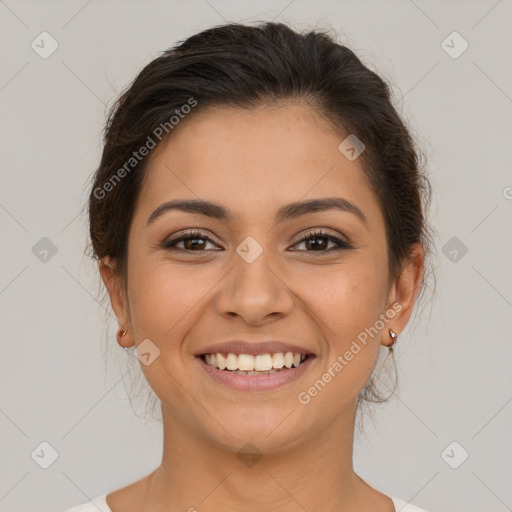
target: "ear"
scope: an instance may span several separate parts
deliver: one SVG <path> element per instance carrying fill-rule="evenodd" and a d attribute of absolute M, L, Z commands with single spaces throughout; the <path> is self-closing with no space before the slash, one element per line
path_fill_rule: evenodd
<path fill-rule="evenodd" d="M 386 340 L 385 345 L 390 345 L 392 341 L 388 334 L 388 329 L 392 328 L 398 335 L 404 330 L 411 316 L 416 299 L 419 293 L 424 273 L 424 251 L 420 244 L 415 244 L 411 247 L 409 259 L 399 276 L 392 285 L 389 293 L 387 310 L 394 310 L 396 314 L 386 327 L 384 336 Z"/>
<path fill-rule="evenodd" d="M 121 328 L 126 331 L 131 331 L 128 303 L 123 284 L 121 278 L 115 270 L 115 264 L 112 259 L 108 257 L 103 257 L 99 263 L 99 269 L 101 277 L 109 295 L 112 308 Z"/>

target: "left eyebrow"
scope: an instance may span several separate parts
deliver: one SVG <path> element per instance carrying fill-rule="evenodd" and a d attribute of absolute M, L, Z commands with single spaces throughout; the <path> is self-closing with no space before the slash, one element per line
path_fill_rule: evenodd
<path fill-rule="evenodd" d="M 366 228 L 368 228 L 367 218 L 360 208 L 346 199 L 334 197 L 328 197 L 293 203 L 284 206 L 278 209 L 275 215 L 276 222 L 294 219 L 307 214 L 334 209 L 354 214 L 362 221 Z M 183 200 L 178 199 L 176 200 L 168 201 L 157 207 L 149 217 L 146 224 L 149 225 L 165 213 L 172 210 L 177 210 L 195 214 L 202 215 L 228 222 L 234 220 L 234 214 L 224 207 L 209 201 L 195 199 Z"/>
<path fill-rule="evenodd" d="M 280 208 L 276 213 L 276 221 L 279 222 L 296 218 L 306 214 L 334 209 L 354 214 L 359 218 L 366 227 L 368 227 L 367 218 L 360 208 L 345 198 L 330 197 L 326 198 L 315 199 L 303 202 L 292 203 Z"/>

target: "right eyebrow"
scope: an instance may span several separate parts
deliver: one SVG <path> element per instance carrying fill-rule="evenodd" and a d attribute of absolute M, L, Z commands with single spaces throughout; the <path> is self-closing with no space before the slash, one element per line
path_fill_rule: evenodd
<path fill-rule="evenodd" d="M 166 202 L 157 207 L 149 217 L 146 224 L 149 225 L 168 211 L 177 210 L 195 214 L 202 215 L 225 221 L 231 221 L 234 217 L 227 209 L 220 205 L 215 204 L 209 201 L 195 199 L 183 200 L 178 199 Z"/>
<path fill-rule="evenodd" d="M 279 222 L 296 218 L 306 214 L 334 209 L 336 209 L 356 215 L 363 224 L 368 227 L 367 219 L 362 210 L 353 203 L 344 198 L 332 197 L 315 199 L 314 199 L 303 202 L 292 203 L 280 208 L 276 214 L 276 221 Z"/>

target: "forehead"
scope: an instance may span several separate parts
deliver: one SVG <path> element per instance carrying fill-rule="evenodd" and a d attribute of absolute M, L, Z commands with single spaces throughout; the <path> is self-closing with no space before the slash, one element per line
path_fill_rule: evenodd
<path fill-rule="evenodd" d="M 193 114 L 174 129 L 169 139 L 157 147 L 151 157 L 139 203 L 148 215 L 160 204 L 175 198 L 204 199 L 225 205 L 238 219 L 259 217 L 272 213 L 284 204 L 320 197 L 341 197 L 358 204 L 368 217 L 378 214 L 376 197 L 361 166 L 360 160 L 349 161 L 337 148 L 347 135 L 334 127 L 311 106 L 302 104 L 282 104 L 277 106 L 250 110 L 228 107 L 213 107 Z"/>

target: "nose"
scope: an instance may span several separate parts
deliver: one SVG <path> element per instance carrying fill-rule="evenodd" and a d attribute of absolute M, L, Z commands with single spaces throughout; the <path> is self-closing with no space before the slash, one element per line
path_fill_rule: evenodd
<path fill-rule="evenodd" d="M 269 251 L 264 251 L 259 257 L 250 263 L 238 255 L 234 255 L 232 271 L 228 273 L 217 298 L 217 309 L 220 316 L 241 317 L 247 324 L 256 325 L 262 325 L 276 320 L 287 315 L 291 312 L 294 301 L 294 295 L 285 281 L 285 277 L 280 273 L 275 263 L 270 261 Z"/>

